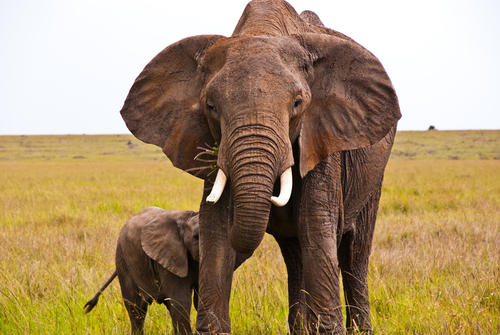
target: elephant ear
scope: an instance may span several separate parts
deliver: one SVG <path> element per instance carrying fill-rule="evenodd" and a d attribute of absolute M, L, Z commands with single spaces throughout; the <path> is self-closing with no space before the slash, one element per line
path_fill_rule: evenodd
<path fill-rule="evenodd" d="M 207 48 L 224 36 L 215 35 L 202 35 L 184 39 L 167 47 L 148 63 L 135 81 L 125 101 L 121 114 L 129 130 L 140 140 L 159 146 L 176 167 L 186 170 L 200 167 L 200 163 L 193 160 L 198 151 L 197 147 L 206 144 L 212 144 L 213 140 L 205 117 L 199 103 L 202 82 L 198 67 L 198 62 L 203 56 Z M 206 176 L 202 173 L 191 173 L 201 179 Z"/>
<path fill-rule="evenodd" d="M 179 228 L 176 220 L 170 215 L 160 215 L 142 227 L 141 233 L 141 242 L 144 252 L 150 257 L 172 273 L 182 278 L 186 277 L 188 273 L 188 261 L 187 250 L 180 235 Z"/>
<path fill-rule="evenodd" d="M 382 139 L 397 122 L 401 116 L 397 97 L 390 80 L 382 65 L 374 55 L 352 40 L 340 34 L 336 35 L 322 34 L 304 34 L 296 37 L 305 49 L 309 51 L 313 61 L 314 71 L 314 77 L 310 84 L 312 97 L 309 105 L 303 116 L 299 141 L 300 149 L 300 172 L 302 177 L 330 154 L 336 151 L 355 149 L 371 145 Z"/>

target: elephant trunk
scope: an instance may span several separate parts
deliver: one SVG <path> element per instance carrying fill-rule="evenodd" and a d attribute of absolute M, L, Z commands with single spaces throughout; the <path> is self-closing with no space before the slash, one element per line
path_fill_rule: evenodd
<path fill-rule="evenodd" d="M 268 224 L 271 205 L 270 198 L 272 194 L 272 183 L 267 183 L 271 186 L 264 184 L 257 184 L 255 177 L 260 178 L 267 178 L 263 176 L 257 176 L 253 174 L 249 174 L 240 178 L 238 183 L 242 186 L 235 188 L 234 201 L 234 223 L 231 232 L 231 243 L 234 249 L 243 253 L 252 253 L 258 246 L 262 240 Z"/>
<path fill-rule="evenodd" d="M 239 130 L 237 135 L 230 143 L 228 155 L 231 163 L 229 170 L 234 203 L 233 225 L 230 233 L 231 243 L 234 249 L 243 253 L 252 253 L 258 246 L 262 240 L 269 220 L 272 193 L 275 180 L 282 167 L 282 151 L 283 145 L 279 145 L 279 140 L 273 130 L 262 126 L 249 126 Z"/>

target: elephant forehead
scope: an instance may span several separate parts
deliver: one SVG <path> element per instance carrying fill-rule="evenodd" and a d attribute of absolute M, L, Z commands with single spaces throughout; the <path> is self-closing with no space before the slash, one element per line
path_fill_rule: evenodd
<path fill-rule="evenodd" d="M 238 67 L 238 71 L 249 71 L 253 72 L 258 71 L 273 73 L 282 67 L 293 68 L 302 68 L 309 60 L 307 53 L 294 38 L 282 36 L 278 37 L 260 36 L 239 36 L 221 40 L 210 48 L 205 55 L 202 61 L 202 69 L 208 72 L 215 72 L 228 65 L 234 67 Z"/>
<path fill-rule="evenodd" d="M 301 72 L 305 67 L 300 65 L 300 58 L 292 57 L 289 52 L 284 52 L 280 40 L 276 38 L 256 37 L 250 38 L 246 37 L 233 41 L 224 51 L 224 63 L 220 65 L 209 74 L 206 89 L 207 95 L 223 100 L 240 101 L 247 98 L 271 96 L 275 98 L 281 95 L 286 96 L 301 91 L 304 85 Z"/>
<path fill-rule="evenodd" d="M 300 81 L 296 80 L 293 74 L 284 67 L 265 67 L 258 69 L 252 69 L 252 66 L 238 66 L 236 71 L 229 65 L 215 75 L 207 87 L 206 96 L 212 99 L 217 103 L 224 104 L 227 108 L 232 104 L 238 105 L 252 102 L 260 104 L 267 102 L 273 104 L 283 99 L 288 99 L 295 94 L 300 91 Z M 246 107 L 253 107 L 249 105 Z"/>

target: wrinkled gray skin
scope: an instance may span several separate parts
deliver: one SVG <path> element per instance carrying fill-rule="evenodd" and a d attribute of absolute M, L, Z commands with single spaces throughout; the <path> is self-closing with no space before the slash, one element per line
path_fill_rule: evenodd
<path fill-rule="evenodd" d="M 397 96 L 390 80 L 381 63 L 374 55 L 350 38 L 323 25 L 317 15 L 309 11 L 299 15 L 290 4 L 281 0 L 253 0 L 248 4 L 231 37 L 204 35 L 186 38 L 164 49 L 148 64 L 135 81 L 121 111 L 128 128 L 138 139 L 160 146 L 175 166 L 205 180 L 205 192 L 200 208 L 200 301 L 197 317 L 197 329 L 201 334 L 230 333 L 229 304 L 233 272 L 238 252 L 249 257 L 260 244 L 266 232 L 271 234 L 279 244 L 288 271 L 289 323 L 292 333 L 344 334 L 338 278 L 341 272 L 347 304 L 346 328 L 371 330 L 367 280 L 368 263 L 384 171 L 391 149 L 400 113 Z M 218 203 L 210 204 L 205 201 L 214 181 L 214 174 L 207 176 L 208 163 L 198 160 L 199 146 L 219 144 L 216 165 L 228 178 L 227 184 Z M 270 196 L 279 194 L 281 174 L 292 166 L 293 186 L 291 199 L 285 207 L 278 208 L 271 205 Z"/>
<path fill-rule="evenodd" d="M 154 301 L 165 304 L 170 313 L 176 334 L 192 334 L 190 323 L 190 312 L 192 295 L 194 290 L 194 304 L 197 309 L 199 245 L 198 241 L 199 235 L 198 214 L 191 211 L 172 211 L 154 207 L 150 207 L 128 220 L 122 229 L 118 240 L 116 254 L 116 271 L 98 293 L 85 307 L 88 313 L 97 303 L 98 297 L 117 274 L 120 283 L 123 300 L 129 315 L 132 334 L 144 334 L 144 323 L 148 306 Z"/>

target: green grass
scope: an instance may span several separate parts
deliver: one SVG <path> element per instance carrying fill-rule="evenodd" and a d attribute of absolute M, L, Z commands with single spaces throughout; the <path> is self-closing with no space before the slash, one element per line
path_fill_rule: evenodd
<path fill-rule="evenodd" d="M 121 226 L 133 214 L 150 205 L 179 209 L 198 209 L 202 185 L 200 181 L 173 167 L 158 149 L 141 143 L 127 135 L 102 136 L 0 136 L 0 334 L 126 334 L 129 328 L 128 317 L 121 301 L 118 282 L 114 282 L 104 293 L 95 309 L 89 314 L 83 314 L 83 307 L 113 271 L 115 242 Z M 500 131 L 433 132 L 399 132 L 385 178 L 370 266 L 369 281 L 373 324 L 377 334 L 500 334 L 500 160 Z M 286 334 L 287 298 L 285 268 L 277 244 L 268 235 L 255 254 L 235 274 L 231 303 L 233 334 Z M 153 304 L 145 324 L 148 333 L 162 333 L 171 326 L 162 306 Z"/>

